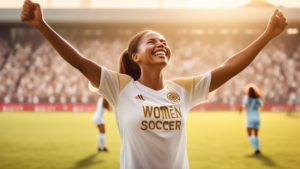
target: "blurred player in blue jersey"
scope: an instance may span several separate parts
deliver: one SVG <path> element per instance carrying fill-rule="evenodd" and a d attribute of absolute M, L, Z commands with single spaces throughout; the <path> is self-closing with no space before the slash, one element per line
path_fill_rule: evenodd
<path fill-rule="evenodd" d="M 104 117 L 105 109 L 108 110 L 110 110 L 110 106 L 108 102 L 102 97 L 100 97 L 97 102 L 97 108 L 93 116 L 93 120 L 95 125 L 96 125 L 100 132 L 98 135 L 98 151 L 108 151 L 105 145 L 105 134 Z"/>
<path fill-rule="evenodd" d="M 240 110 L 246 109 L 247 114 L 246 117 L 246 124 L 249 140 L 251 144 L 255 150 L 255 154 L 260 154 L 259 145 L 259 140 L 258 133 L 260 126 L 260 111 L 263 105 L 263 99 L 262 95 L 260 91 L 256 86 L 252 84 L 248 84 L 245 89 L 245 95 L 243 98 L 242 105 Z"/>

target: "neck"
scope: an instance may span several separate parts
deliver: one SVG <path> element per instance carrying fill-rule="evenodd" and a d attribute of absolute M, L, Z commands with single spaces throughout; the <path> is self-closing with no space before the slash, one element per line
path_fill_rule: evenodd
<path fill-rule="evenodd" d="M 164 88 L 163 76 L 162 69 L 156 70 L 152 68 L 148 67 L 150 68 L 145 68 L 141 70 L 141 76 L 138 81 L 139 82 L 145 86 L 146 86 L 154 90 L 160 90 Z"/>

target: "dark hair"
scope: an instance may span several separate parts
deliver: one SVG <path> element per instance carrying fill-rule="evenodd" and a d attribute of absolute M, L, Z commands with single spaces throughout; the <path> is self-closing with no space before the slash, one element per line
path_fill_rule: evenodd
<path fill-rule="evenodd" d="M 259 97 L 255 92 L 255 91 L 251 86 L 249 89 L 249 97 L 252 98 L 258 98 Z"/>
<path fill-rule="evenodd" d="M 110 106 L 108 102 L 104 97 L 103 100 L 103 107 L 108 110 L 110 110 Z"/>
<path fill-rule="evenodd" d="M 141 74 L 141 70 L 139 66 L 136 62 L 134 62 L 132 58 L 132 54 L 137 52 L 138 50 L 138 46 L 141 39 L 146 33 L 151 32 L 151 30 L 145 30 L 138 33 L 131 38 L 128 44 L 128 48 L 122 53 L 119 62 L 119 73 L 126 74 L 130 76 L 135 80 L 137 80 L 140 78 Z"/>

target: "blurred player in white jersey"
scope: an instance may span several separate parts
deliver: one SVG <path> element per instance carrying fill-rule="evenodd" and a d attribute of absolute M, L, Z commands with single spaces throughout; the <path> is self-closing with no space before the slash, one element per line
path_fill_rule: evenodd
<path fill-rule="evenodd" d="M 258 134 L 261 120 L 260 119 L 260 112 L 262 108 L 263 104 L 263 97 L 261 92 L 258 88 L 258 87 L 252 84 L 248 84 L 245 89 L 245 95 L 242 102 L 241 111 L 241 113 L 243 109 L 246 109 L 246 124 L 248 137 L 251 144 L 255 150 L 255 154 L 260 154 L 259 145 L 259 139 Z"/>
<path fill-rule="evenodd" d="M 108 151 L 108 150 L 105 145 L 105 131 L 104 120 L 104 116 L 105 110 L 110 110 L 110 106 L 108 102 L 102 97 L 100 97 L 97 102 L 97 108 L 93 116 L 93 119 L 94 123 L 97 127 L 98 128 L 100 133 L 98 135 L 98 151 Z"/>
<path fill-rule="evenodd" d="M 293 111 L 298 111 L 296 110 L 297 102 L 297 96 L 295 92 L 290 92 L 288 102 L 289 107 L 288 108 L 288 113 L 287 111 L 288 115 L 291 115 Z"/>
<path fill-rule="evenodd" d="M 105 98 L 114 107 L 114 113 L 122 142 L 121 153 L 120 168 L 125 169 L 164 169 L 168 168 L 177 169 L 188 169 L 189 165 L 187 156 L 186 119 L 191 108 L 208 100 L 213 96 L 214 91 L 247 67 L 268 42 L 283 32 L 288 24 L 282 12 L 276 9 L 270 18 L 264 33 L 251 44 L 243 50 L 227 59 L 223 64 L 211 71 L 205 72 L 198 72 L 197 76 L 180 78 L 169 80 L 164 79 L 163 69 L 170 64 L 172 53 L 164 36 L 157 32 L 149 30 L 146 30 L 136 34 L 130 40 L 127 47 L 121 55 L 119 65 L 119 72 L 115 72 L 97 64 L 83 56 L 67 42 L 56 33 L 45 21 L 43 17 L 41 8 L 39 4 L 26 0 L 24 3 L 21 18 L 25 22 L 40 31 L 41 33 L 67 62 L 77 69 L 90 81 L 89 86 L 90 90 L 97 92 Z"/>

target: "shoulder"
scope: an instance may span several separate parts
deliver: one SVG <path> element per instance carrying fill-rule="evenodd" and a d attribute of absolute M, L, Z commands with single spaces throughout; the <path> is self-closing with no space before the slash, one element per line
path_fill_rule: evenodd
<path fill-rule="evenodd" d="M 193 86 L 194 86 L 193 83 L 193 78 L 191 77 L 181 77 L 183 78 L 178 78 L 170 80 L 170 82 L 172 82 L 179 86 L 183 88 L 187 91 L 188 94 L 190 94 Z"/>
<path fill-rule="evenodd" d="M 131 76 L 124 74 L 118 73 L 113 71 L 109 71 L 112 75 L 118 78 L 119 82 L 119 90 L 120 92 L 128 85 L 126 84 L 130 84 L 128 83 L 134 80 L 133 79 Z"/>
<path fill-rule="evenodd" d="M 257 98 L 257 101 L 261 103 L 262 103 L 262 102 L 261 98 Z"/>
<path fill-rule="evenodd" d="M 191 85 L 192 80 L 193 81 L 192 77 L 180 77 L 182 78 L 178 78 L 170 80 L 172 82 L 180 86 L 185 87 Z"/>
<path fill-rule="evenodd" d="M 245 104 L 246 104 L 248 100 L 248 96 L 246 95 L 244 95 L 243 98 L 242 103 Z"/>
<path fill-rule="evenodd" d="M 179 85 L 186 88 L 188 85 L 188 87 L 192 86 L 192 87 L 203 79 L 203 77 L 207 77 L 205 76 L 210 75 L 209 73 L 211 72 L 207 72 L 207 73 L 197 76 L 187 77 L 182 77 L 171 80 L 170 81 Z"/>
<path fill-rule="evenodd" d="M 184 77 L 178 78 L 171 80 L 170 81 L 184 88 L 184 89 L 188 92 L 189 96 L 192 91 L 194 87 L 195 89 L 196 84 L 198 84 L 201 80 L 206 79 L 206 77 L 212 78 L 211 77 L 211 72 L 207 72 L 203 74 L 202 75 L 189 77 Z"/>

